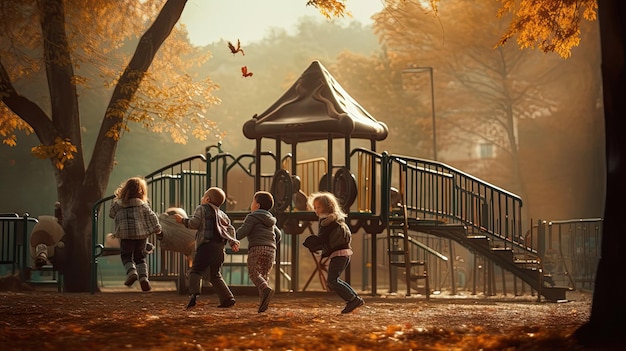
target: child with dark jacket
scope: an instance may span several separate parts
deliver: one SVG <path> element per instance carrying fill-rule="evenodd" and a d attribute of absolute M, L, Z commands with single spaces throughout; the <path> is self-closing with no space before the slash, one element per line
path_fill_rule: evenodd
<path fill-rule="evenodd" d="M 201 205 L 197 206 L 192 217 L 186 218 L 179 214 L 174 215 L 177 222 L 182 223 L 188 228 L 197 230 L 195 238 L 196 242 L 196 250 L 189 276 L 189 283 L 190 299 L 186 309 L 195 307 L 197 296 L 201 293 L 200 280 L 208 268 L 210 281 L 218 295 L 220 303 L 217 307 L 224 308 L 232 307 L 235 303 L 234 296 L 221 275 L 221 269 L 224 262 L 225 250 L 225 245 L 227 241 L 235 253 L 239 250 L 239 242 L 235 237 L 235 230 L 228 216 L 219 207 L 224 203 L 226 196 L 223 190 L 217 187 L 211 187 L 204 194 L 201 200 Z"/>
<path fill-rule="evenodd" d="M 236 236 L 238 240 L 248 237 L 248 250 L 247 267 L 250 280 L 255 284 L 259 291 L 260 302 L 258 310 L 258 313 L 266 312 L 274 292 L 269 283 L 269 275 L 276 258 L 277 245 L 281 239 L 281 231 L 276 225 L 276 219 L 269 211 L 274 205 L 274 200 L 271 193 L 263 191 L 259 191 L 254 194 L 250 207 L 251 213 L 246 216 L 242 225 L 236 230 Z"/>
<path fill-rule="evenodd" d="M 345 271 L 350 262 L 350 258 L 353 253 L 351 245 L 351 231 L 345 221 L 346 215 L 341 208 L 337 199 L 332 193 L 326 192 L 321 192 L 310 195 L 309 201 L 314 211 L 319 218 L 319 230 L 317 236 L 313 235 L 305 240 L 304 245 L 312 251 L 322 250 L 322 257 L 330 257 L 328 268 L 327 283 L 329 288 L 342 298 L 346 303 L 345 308 L 340 313 L 349 313 L 364 304 L 364 300 L 356 293 L 349 283 L 340 278 L 341 274 Z"/>

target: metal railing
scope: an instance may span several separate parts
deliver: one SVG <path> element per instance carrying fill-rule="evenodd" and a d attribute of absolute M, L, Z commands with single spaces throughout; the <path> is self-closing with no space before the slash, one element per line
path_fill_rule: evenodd
<path fill-rule="evenodd" d="M 372 221 L 388 221 L 392 204 L 392 187 L 398 189 L 401 199 L 411 218 L 437 221 L 467 226 L 469 234 L 476 233 L 489 236 L 494 246 L 513 249 L 535 255 L 542 251 L 532 244 L 533 238 L 524 238 L 521 232 L 521 215 L 522 199 L 515 195 L 440 162 L 399 155 L 380 154 L 367 149 L 357 148 L 350 153 L 350 169 L 354 176 L 358 190 L 355 202 L 350 209 L 350 216 L 371 216 Z M 240 223 L 248 212 L 248 206 L 255 187 L 257 166 L 254 154 L 246 154 L 235 157 L 218 149 L 219 154 L 212 156 L 207 148 L 207 156 L 199 155 L 169 165 L 146 176 L 149 184 L 149 195 L 154 210 L 158 213 L 166 211 L 170 207 L 181 207 L 190 212 L 199 204 L 203 191 L 210 186 L 221 186 L 229 196 L 224 208 L 235 224 Z M 281 263 L 276 269 L 280 273 L 277 286 L 291 286 L 289 277 L 297 275 L 299 238 L 295 235 L 285 234 L 279 250 Z M 317 190 L 327 167 L 325 158 L 296 162 L 296 173 L 301 179 L 301 190 L 308 194 Z M 103 242 L 112 225 L 107 213 L 112 196 L 99 201 L 94 207 L 93 240 L 95 244 Z M 233 274 L 231 284 L 249 284 L 244 265 L 245 255 L 226 255 L 233 258 L 225 264 L 225 270 Z M 269 160 L 263 164 L 272 166 L 260 173 L 260 190 L 271 190 L 276 164 L 276 156 L 268 152 L 260 155 Z M 592 279 L 587 276 L 596 262 L 594 256 L 597 248 L 591 244 L 579 256 L 570 253 L 569 257 L 591 256 L 590 261 L 577 268 L 580 276 L 580 281 Z M 372 244 L 363 260 L 364 267 L 358 268 L 364 272 L 386 259 L 378 260 L 375 256 L 386 255 L 373 244 L 379 240 L 369 240 Z M 455 268 L 439 263 L 428 266 L 441 272 L 431 275 L 440 280 L 442 276 L 450 276 Z M 446 242 L 423 234 L 415 234 L 416 239 L 434 245 L 451 245 Z M 177 257 L 165 266 L 159 265 L 149 268 L 159 271 L 175 272 Z M 278 164 L 291 171 L 292 160 L 289 154 Z M 599 244 L 599 237 L 594 235 L 592 239 L 581 238 L 572 240 L 590 240 Z M 436 287 L 445 285 L 443 281 L 434 281 Z M 570 273 L 576 264 L 568 262 Z"/>
<path fill-rule="evenodd" d="M 412 218 L 431 219 L 466 225 L 470 231 L 474 230 L 488 235 L 503 248 L 519 248 L 523 245 L 520 240 L 521 236 L 521 217 L 522 199 L 518 196 L 447 165 L 438 162 L 397 155 L 391 155 L 389 173 L 392 180 L 395 173 L 399 179 L 404 179 L 404 184 L 399 184 L 400 193 L 404 195 L 404 203 L 409 211 Z M 403 177 L 399 176 L 404 173 Z"/>
<path fill-rule="evenodd" d="M 524 238 L 527 245 L 536 249 L 537 254 L 543 263 L 544 272 L 550 274 L 555 283 L 577 289 L 593 291 L 598 262 L 601 256 L 601 243 L 603 222 L 602 218 L 587 218 L 583 219 L 553 220 L 538 220 Z"/>
<path fill-rule="evenodd" d="M 30 277 L 30 272 L 32 269 L 32 258 L 30 252 L 30 235 L 34 226 L 38 221 L 36 218 L 30 217 L 28 212 L 21 216 L 15 213 L 2 213 L 0 216 L 0 265 L 3 275 L 7 273 L 13 274 L 18 274 L 23 281 L 28 281 Z"/>
<path fill-rule="evenodd" d="M 250 155 L 233 156 L 225 152 L 213 156 L 196 155 L 168 165 L 144 177 L 148 184 L 148 197 L 152 208 L 157 214 L 164 213 L 172 207 L 179 207 L 188 212 L 193 211 L 198 204 L 205 190 L 211 186 L 219 186 L 227 192 L 228 198 L 222 209 L 227 211 L 234 225 L 238 226 L 248 212 L 248 205 L 253 192 L 246 190 L 254 184 L 254 156 Z M 93 247 L 91 265 L 91 293 L 96 292 L 98 281 L 102 284 L 102 270 L 98 268 L 98 259 L 103 256 L 119 254 L 119 247 L 107 247 L 107 234 L 112 233 L 113 221 L 108 215 L 114 196 L 112 195 L 98 201 L 93 207 L 92 238 Z M 164 250 L 155 236 L 151 236 L 147 240 L 155 245 L 154 253 L 148 256 L 148 265 L 151 279 L 176 280 L 179 291 L 184 288 L 186 276 L 190 263 L 182 253 Z M 247 276 L 247 269 L 244 264 L 246 258 L 245 239 L 241 253 L 232 253 L 226 256 L 223 275 L 229 284 L 252 285 Z M 283 270 L 290 267 L 291 238 L 286 234 L 281 244 L 282 259 L 281 264 L 277 269 L 281 272 L 279 279 L 284 280 L 283 284 L 289 285 L 289 274 Z M 263 191 L 270 189 L 273 173 L 261 175 Z M 270 152 L 262 155 L 273 158 Z M 119 269 L 123 270 L 120 263 Z"/>
<path fill-rule="evenodd" d="M 379 214 L 382 222 L 389 221 L 391 210 L 399 200 L 407 210 L 409 219 L 425 222 L 461 225 L 465 227 L 467 235 L 476 235 L 487 236 L 492 246 L 501 249 L 513 250 L 514 255 L 536 256 L 536 249 L 525 246 L 521 233 L 521 214 L 522 200 L 516 195 L 506 191 L 440 162 L 399 155 L 378 154 L 366 149 L 354 149 L 351 154 L 351 164 L 356 173 L 358 191 L 356 212 L 363 213 Z M 453 255 L 452 260 L 447 264 L 438 260 L 429 265 L 431 275 L 436 279 L 435 286 L 450 285 L 453 292 L 458 284 L 454 281 L 458 267 L 454 267 L 457 258 Z M 449 255 L 453 252 L 452 242 L 411 231 L 410 236 L 420 241 L 440 245 L 444 241 Z M 379 260 L 374 257 L 364 257 L 364 266 L 372 267 L 386 264 L 386 259 Z M 368 252 L 378 251 L 375 244 Z M 372 276 L 373 284 L 376 284 L 376 277 Z M 380 186 L 374 179 L 380 179 Z M 449 278 L 449 284 L 442 281 Z"/>
<path fill-rule="evenodd" d="M 29 222 L 36 223 L 36 219 L 31 217 L 27 214 L 20 216 L 16 214 L 0 214 L 0 265 L 4 266 L 9 269 L 11 274 L 19 274 L 23 279 L 27 265 L 28 252 L 29 226 Z"/>

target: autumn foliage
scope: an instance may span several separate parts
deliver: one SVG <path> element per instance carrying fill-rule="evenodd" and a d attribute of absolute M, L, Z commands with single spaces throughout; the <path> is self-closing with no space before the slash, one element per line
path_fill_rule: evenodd
<path fill-rule="evenodd" d="M 549 1 L 543 0 L 501 0 L 503 6 L 498 14 L 499 18 L 510 12 L 515 14 L 508 29 L 497 45 L 504 45 L 508 40 L 517 34 L 517 43 L 520 48 L 531 48 L 536 47 L 545 52 L 555 52 L 565 59 L 571 55 L 571 49 L 579 45 L 581 32 L 580 27 L 582 20 L 594 21 L 597 17 L 598 4 L 596 0 L 553 0 Z"/>
<path fill-rule="evenodd" d="M 589 296 L 581 295 L 574 301 L 562 304 L 539 303 L 526 300 L 477 298 L 452 299 L 443 297 L 426 301 L 423 297 L 405 298 L 401 296 L 367 297 L 365 306 L 348 315 L 341 314 L 342 302 L 333 294 L 321 292 L 276 294 L 267 313 L 257 314 L 258 296 L 236 296 L 238 304 L 228 309 L 217 309 L 215 295 L 202 294 L 197 308 L 188 311 L 184 309 L 188 297 L 171 292 L 144 293 L 134 291 L 102 293 L 94 295 L 23 292 L 0 293 L 0 313 L 5 319 L 0 325 L 0 344 L 11 349 L 70 350 L 111 350 L 130 349 L 153 350 L 412 350 L 436 351 L 463 350 L 582 350 L 569 334 L 588 317 Z"/>

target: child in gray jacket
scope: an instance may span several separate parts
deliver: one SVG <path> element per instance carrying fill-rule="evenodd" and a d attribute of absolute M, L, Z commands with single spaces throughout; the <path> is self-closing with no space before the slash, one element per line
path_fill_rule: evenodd
<path fill-rule="evenodd" d="M 269 283 L 269 275 L 273 266 L 276 256 L 277 245 L 281 239 L 281 231 L 276 225 L 276 219 L 269 211 L 274 205 L 274 200 L 271 193 L 264 191 L 259 191 L 254 194 L 250 207 L 251 213 L 246 216 L 241 226 L 237 229 L 236 234 L 237 239 L 240 240 L 246 237 L 248 238 L 248 252 L 247 265 L 249 278 L 259 290 L 260 301 L 258 313 L 266 312 L 274 292 Z"/>
<path fill-rule="evenodd" d="M 197 206 L 192 217 L 186 218 L 179 214 L 174 215 L 177 222 L 182 224 L 191 229 L 197 229 L 196 236 L 196 250 L 189 276 L 189 283 L 190 299 L 186 309 L 196 306 L 196 300 L 201 291 L 201 278 L 208 268 L 210 281 L 218 296 L 220 303 L 217 307 L 222 308 L 228 308 L 235 305 L 235 300 L 232 292 L 222 277 L 221 269 L 224 262 L 225 246 L 227 242 L 235 253 L 239 250 L 239 241 L 234 237 L 235 230 L 227 214 L 219 208 L 225 201 L 226 197 L 225 192 L 220 188 L 211 186 L 204 194 L 201 200 L 201 205 Z"/>

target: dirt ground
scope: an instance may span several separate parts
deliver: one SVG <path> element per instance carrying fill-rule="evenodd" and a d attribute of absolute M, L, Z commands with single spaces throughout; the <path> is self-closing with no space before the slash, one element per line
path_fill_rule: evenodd
<path fill-rule="evenodd" d="M 216 296 L 211 294 L 200 295 L 196 308 L 185 310 L 188 297 L 171 291 L 146 293 L 128 290 L 123 292 L 61 293 L 50 291 L 0 291 L 0 350 L 222 350 L 571 350 L 584 350 L 569 335 L 589 318 L 592 295 L 581 293 L 568 293 L 568 303 L 537 302 L 535 297 L 434 296 L 427 300 L 424 296 L 363 296 L 366 305 L 349 314 L 340 314 L 344 304 L 335 294 L 328 292 L 276 293 L 266 313 L 257 314 L 258 296 L 236 295 L 237 304 L 229 309 L 217 308 Z"/>

